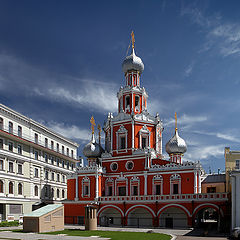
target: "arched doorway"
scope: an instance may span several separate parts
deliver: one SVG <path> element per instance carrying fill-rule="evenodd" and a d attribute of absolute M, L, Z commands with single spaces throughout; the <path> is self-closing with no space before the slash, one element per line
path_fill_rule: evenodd
<path fill-rule="evenodd" d="M 194 222 L 195 227 L 200 228 L 202 228 L 212 230 L 217 230 L 219 226 L 220 222 L 220 220 L 219 211 L 212 207 L 210 207 L 206 206 L 198 211 L 195 215 Z"/>
<path fill-rule="evenodd" d="M 132 210 L 128 215 L 128 226 L 139 227 L 152 227 L 153 225 L 153 220 L 152 215 L 147 209 L 140 207 Z"/>
<path fill-rule="evenodd" d="M 120 226 L 122 225 L 122 221 L 121 214 L 117 209 L 113 208 L 106 208 L 100 213 L 99 218 L 99 222 L 100 226 Z"/>
<path fill-rule="evenodd" d="M 181 209 L 177 207 L 169 207 L 162 212 L 159 217 L 159 225 L 160 227 L 173 228 L 184 228 L 188 227 L 188 218 L 185 212 Z"/>

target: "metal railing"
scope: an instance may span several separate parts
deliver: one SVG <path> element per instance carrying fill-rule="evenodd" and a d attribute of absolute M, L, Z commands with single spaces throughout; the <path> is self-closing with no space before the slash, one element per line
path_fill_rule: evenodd
<path fill-rule="evenodd" d="M 50 144 L 46 145 L 45 140 L 44 138 L 44 142 L 42 139 L 36 139 L 35 136 L 31 136 L 30 134 L 27 134 L 22 131 L 15 130 L 14 128 L 9 128 L 9 126 L 7 125 L 0 125 L 0 130 L 1 130 L 8 133 L 23 139 L 41 146 L 50 150 L 52 150 L 58 153 L 73 159 L 76 159 L 76 156 L 72 156 L 65 154 L 66 151 L 67 153 L 66 148 L 64 153 L 61 151 L 55 146 L 50 146 Z"/>
<path fill-rule="evenodd" d="M 219 200 L 228 200 L 228 196 L 227 193 L 200 193 L 198 194 L 185 194 L 165 195 L 149 195 L 129 196 L 113 196 L 99 197 L 99 201 L 102 202 L 110 202 L 119 201 L 132 202 L 151 201 L 160 201 L 158 202 L 165 201 L 180 201 L 193 200 L 197 200 L 201 201 L 202 200 L 214 200 L 218 199 Z"/>

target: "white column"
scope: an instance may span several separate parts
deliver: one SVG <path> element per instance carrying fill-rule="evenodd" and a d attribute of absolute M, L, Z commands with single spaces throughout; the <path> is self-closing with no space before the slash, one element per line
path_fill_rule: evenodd
<path fill-rule="evenodd" d="M 156 148 L 155 149 L 158 153 L 159 149 L 159 142 L 158 139 L 159 141 L 158 134 L 157 128 L 158 128 L 156 125 L 155 138 L 156 136 Z"/>
<path fill-rule="evenodd" d="M 132 149 L 133 151 L 135 147 L 134 146 L 134 140 L 135 138 L 134 133 L 135 135 L 134 130 L 134 120 L 132 120 Z"/>
<path fill-rule="evenodd" d="M 232 224 L 232 229 L 235 228 L 236 224 L 236 220 L 235 222 L 236 218 L 236 180 L 235 176 L 231 176 L 232 193 L 232 221 L 231 226 Z"/>
<path fill-rule="evenodd" d="M 144 194 L 146 197 L 147 193 L 147 172 L 144 172 Z"/>
<path fill-rule="evenodd" d="M 110 122 L 111 130 L 111 140 L 110 138 L 111 143 L 111 147 L 110 151 L 112 154 L 113 150 L 113 130 L 112 121 Z M 118 149 L 118 146 L 117 147 Z"/>
<path fill-rule="evenodd" d="M 76 185 L 75 192 L 75 201 L 78 201 L 79 200 L 78 193 L 78 176 L 77 174 L 75 178 L 76 179 L 76 183 L 75 187 Z"/>
<path fill-rule="evenodd" d="M 97 172 L 96 177 L 96 199 L 98 199 L 99 195 L 99 176 Z"/>
<path fill-rule="evenodd" d="M 236 196 L 235 205 L 236 203 L 235 207 L 236 213 L 235 217 L 236 215 L 235 223 L 236 227 L 240 227 L 240 174 L 238 174 L 240 173 L 236 174 L 236 179 L 235 177 L 236 181 L 235 190 Z"/>
<path fill-rule="evenodd" d="M 201 174 L 199 170 L 198 173 L 198 193 L 201 193 L 201 175 L 200 177 Z"/>
<path fill-rule="evenodd" d="M 133 91 L 132 94 L 132 112 L 131 110 L 132 114 L 134 112 L 133 103 L 134 98 L 133 97 Z M 132 80 L 133 82 L 133 78 L 132 76 Z"/>
<path fill-rule="evenodd" d="M 197 172 L 195 169 L 194 174 L 194 193 L 197 193 Z"/>

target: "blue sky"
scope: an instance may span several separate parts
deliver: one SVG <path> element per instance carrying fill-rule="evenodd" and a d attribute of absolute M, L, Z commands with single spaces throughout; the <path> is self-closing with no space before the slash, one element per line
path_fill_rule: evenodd
<path fill-rule="evenodd" d="M 174 133 L 174 111 L 178 113 L 179 134 L 186 140 L 189 147 L 184 159 L 193 161 L 200 160 L 207 171 L 211 168 L 215 173 L 218 168 L 224 169 L 224 147 L 228 146 L 232 149 L 240 149 L 240 130 L 239 126 L 240 108 L 239 88 L 240 84 L 240 2 L 219 0 L 183 1 L 68 1 L 57 0 L 45 1 L 6 1 L 0 1 L 0 102 L 34 119 L 80 143 L 79 156 L 82 148 L 90 139 L 90 116 L 94 115 L 96 122 L 102 125 L 109 111 L 116 112 L 117 102 L 116 94 L 120 86 L 124 84 L 124 77 L 121 68 L 121 64 L 126 55 L 131 33 L 134 29 L 136 41 L 136 54 L 141 57 L 145 65 L 141 81 L 149 95 L 149 111 L 155 115 L 158 111 L 164 123 L 164 145 Z"/>

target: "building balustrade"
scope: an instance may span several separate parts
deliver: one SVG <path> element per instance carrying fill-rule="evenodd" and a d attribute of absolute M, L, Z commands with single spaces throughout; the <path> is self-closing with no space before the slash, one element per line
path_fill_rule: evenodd
<path fill-rule="evenodd" d="M 58 153 L 66 156 L 73 159 L 76 159 L 76 156 L 72 156 L 64 154 L 60 151 L 59 151 L 58 147 L 52 146 L 46 146 L 45 139 L 44 140 L 37 138 L 36 140 L 36 136 L 32 136 L 21 131 L 20 133 L 19 130 L 16 130 L 11 128 L 10 129 L 8 125 L 1 125 L 0 131 L 1 130 L 8 133 L 23 139 L 33 143 L 41 146 L 45 148 L 47 148 L 54 151 Z"/>
<path fill-rule="evenodd" d="M 149 202 L 156 201 L 160 202 L 169 201 L 193 201 L 202 201 L 209 200 L 207 201 L 215 200 L 213 201 L 219 200 L 223 201 L 224 200 L 228 201 L 228 194 L 226 193 L 201 193 L 197 194 L 183 194 L 163 195 L 146 195 L 148 196 L 143 195 L 133 196 L 113 196 L 99 197 L 98 200 L 100 202 L 113 202 L 117 201 L 134 202 L 141 202 L 141 201 L 145 202 L 145 201 Z"/>

